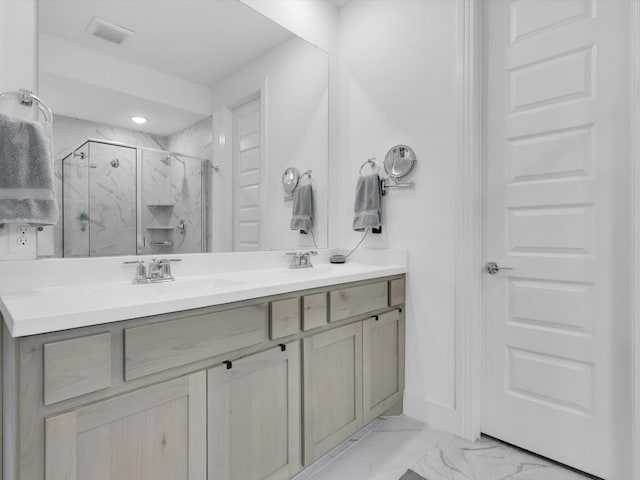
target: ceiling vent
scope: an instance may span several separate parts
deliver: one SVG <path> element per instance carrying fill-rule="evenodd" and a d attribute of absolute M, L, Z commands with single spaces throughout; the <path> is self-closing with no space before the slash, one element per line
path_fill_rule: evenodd
<path fill-rule="evenodd" d="M 86 32 L 94 36 L 115 44 L 120 45 L 126 40 L 134 34 L 134 32 L 121 26 L 112 23 L 98 17 L 93 17 L 87 27 Z"/>

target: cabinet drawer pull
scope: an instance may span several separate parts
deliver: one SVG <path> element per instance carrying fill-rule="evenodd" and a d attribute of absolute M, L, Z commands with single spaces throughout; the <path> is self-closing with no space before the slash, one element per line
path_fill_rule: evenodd
<path fill-rule="evenodd" d="M 282 352 L 286 351 L 286 345 L 284 344 L 280 344 L 277 346 L 279 346 Z"/>
<path fill-rule="evenodd" d="M 398 308 L 398 312 L 401 313 L 403 312 L 403 309 L 402 308 Z"/>
<path fill-rule="evenodd" d="M 231 361 L 226 361 L 222 362 L 226 365 L 226 368 L 227 370 L 232 369 L 232 365 L 233 365 Z"/>
<path fill-rule="evenodd" d="M 377 315 L 376 314 L 373 318 L 376 320 L 374 321 L 378 321 L 379 320 L 379 316 Z"/>

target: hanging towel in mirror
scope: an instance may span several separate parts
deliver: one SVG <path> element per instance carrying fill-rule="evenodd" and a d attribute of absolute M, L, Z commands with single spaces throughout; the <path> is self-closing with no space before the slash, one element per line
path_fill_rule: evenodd
<path fill-rule="evenodd" d="M 55 197 L 53 175 L 53 154 L 51 125 L 43 122 L 16 119 L 0 114 L 0 223 L 22 223 L 34 225 L 56 225 L 58 218 L 58 208 Z"/>
<path fill-rule="evenodd" d="M 381 227 L 381 214 L 382 192 L 380 179 L 378 173 L 365 176 L 360 176 L 357 181 L 354 209 L 353 229 L 356 231 L 363 231 L 367 228 L 377 228 Z"/>
<path fill-rule="evenodd" d="M 292 218 L 290 224 L 291 230 L 298 230 L 304 234 L 308 233 L 313 227 L 313 192 L 311 184 L 305 184 L 297 187 L 294 193 L 292 212 Z"/>

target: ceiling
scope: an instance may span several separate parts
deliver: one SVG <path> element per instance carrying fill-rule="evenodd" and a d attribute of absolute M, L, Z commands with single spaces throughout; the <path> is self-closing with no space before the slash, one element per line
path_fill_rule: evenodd
<path fill-rule="evenodd" d="M 39 0 L 39 27 L 41 31 L 62 38 L 75 44 L 202 85 L 210 86 L 293 36 L 289 31 L 236 0 L 59 0 Z M 84 32 L 94 15 L 135 32 L 133 36 L 120 45 L 113 44 Z"/>

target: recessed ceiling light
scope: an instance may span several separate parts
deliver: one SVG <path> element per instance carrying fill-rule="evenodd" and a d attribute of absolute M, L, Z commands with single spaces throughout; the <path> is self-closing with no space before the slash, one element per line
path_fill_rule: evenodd
<path fill-rule="evenodd" d="M 132 116 L 131 119 L 134 122 L 139 124 L 143 124 L 147 122 L 147 118 L 139 116 Z"/>

